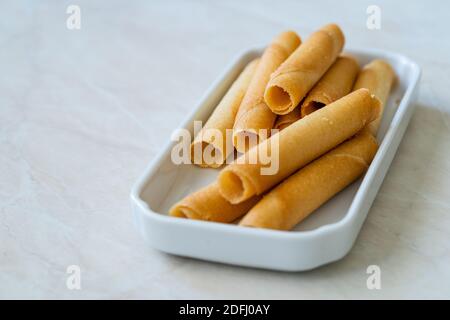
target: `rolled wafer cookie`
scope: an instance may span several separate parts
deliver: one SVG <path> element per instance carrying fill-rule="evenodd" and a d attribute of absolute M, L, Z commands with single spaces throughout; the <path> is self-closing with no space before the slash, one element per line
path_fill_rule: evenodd
<path fill-rule="evenodd" d="M 280 64 L 299 46 L 301 41 L 298 35 L 292 31 L 288 31 L 282 33 L 275 38 L 270 45 L 266 48 L 256 69 L 254 76 L 251 81 L 247 91 L 241 103 L 234 123 L 233 134 L 233 143 L 235 148 L 240 152 L 244 152 L 252 146 L 269 135 L 268 133 L 273 127 L 276 116 L 267 106 L 264 100 L 264 91 L 271 75 Z M 267 134 L 266 136 L 259 135 L 259 129 L 265 129 Z M 251 145 L 249 141 L 255 141 Z"/>
<path fill-rule="evenodd" d="M 213 183 L 189 195 L 177 203 L 170 209 L 169 214 L 175 217 L 188 218 L 198 220 L 202 220 L 228 223 L 233 221 L 245 214 L 261 197 L 254 197 L 239 204 L 233 205 L 223 198 L 219 192 L 217 184 Z"/>
<path fill-rule="evenodd" d="M 281 230 L 290 230 L 328 200 L 364 173 L 369 166 L 378 148 L 376 140 L 371 134 L 366 132 L 355 137 L 343 143 L 334 149 L 309 164 L 288 178 L 264 196 L 244 217 L 240 222 L 241 226 L 276 229 Z"/>
<path fill-rule="evenodd" d="M 233 128 L 234 122 L 238 109 L 256 69 L 259 59 L 255 59 L 248 64 L 237 78 L 223 97 L 203 127 L 197 135 L 191 144 L 190 151 L 191 161 L 196 164 L 202 167 L 211 167 L 215 168 L 221 166 L 227 158 L 234 150 L 231 144 L 227 144 L 226 139 L 226 130 Z"/>
<path fill-rule="evenodd" d="M 381 101 L 381 111 L 379 117 L 369 124 L 367 128 L 372 134 L 376 136 L 378 130 L 381 122 L 385 104 L 395 80 L 395 72 L 388 62 L 380 59 L 376 59 L 363 67 L 356 80 L 354 85 L 353 90 L 357 90 L 361 88 L 366 88 L 376 96 Z"/>
<path fill-rule="evenodd" d="M 231 203 L 239 203 L 255 195 L 261 194 L 316 158 L 320 156 L 354 135 L 379 115 L 380 101 L 366 89 L 360 89 L 342 98 L 298 121 L 251 149 L 244 156 L 245 161 L 240 163 L 241 157 L 220 171 L 217 181 L 222 195 Z M 263 155 L 270 155 L 270 161 L 265 163 L 261 160 Z M 258 161 L 250 161 L 255 158 Z"/>
<path fill-rule="evenodd" d="M 308 94 L 301 106 L 301 118 L 319 109 L 324 106 L 329 104 L 351 92 L 360 67 L 354 57 L 346 55 L 338 57 L 333 64 L 319 81 Z"/>
<path fill-rule="evenodd" d="M 359 69 L 358 62 L 352 57 L 347 55 L 338 57 L 333 64 L 319 81 L 308 94 L 301 104 L 301 107 L 296 108 L 288 114 L 279 116 L 274 127 L 280 130 L 285 128 L 289 125 L 324 106 L 342 97 L 351 91 Z"/>
<path fill-rule="evenodd" d="M 284 129 L 301 118 L 301 108 L 299 107 L 293 110 L 289 113 L 285 115 L 279 115 L 277 119 L 274 126 L 274 129 L 282 130 Z"/>
<path fill-rule="evenodd" d="M 343 47 L 345 41 L 344 36 L 340 28 L 335 24 L 329 24 L 315 32 L 300 46 L 292 53 L 289 57 L 272 75 L 265 90 L 264 99 L 268 106 L 274 113 L 282 115 L 291 112 L 299 103 L 304 98 L 308 92 L 325 73 L 337 58 Z"/>

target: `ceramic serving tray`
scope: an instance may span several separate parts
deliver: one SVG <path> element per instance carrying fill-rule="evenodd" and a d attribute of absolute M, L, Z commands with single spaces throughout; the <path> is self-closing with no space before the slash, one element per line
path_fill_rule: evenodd
<path fill-rule="evenodd" d="M 376 58 L 386 59 L 395 69 L 398 79 L 386 105 L 378 136 L 380 146 L 374 159 L 365 175 L 338 194 L 303 221 L 292 231 L 280 231 L 239 227 L 235 225 L 176 218 L 167 215 L 169 208 L 176 202 L 185 196 L 212 182 L 217 176 L 219 169 L 204 169 L 191 165 L 174 165 L 170 156 L 172 148 L 177 142 L 170 142 L 151 163 L 131 190 L 131 200 L 135 224 L 147 243 L 157 249 L 171 254 L 236 265 L 287 271 L 299 271 L 311 269 L 340 259 L 346 255 L 352 247 L 394 156 L 413 112 L 420 74 L 420 68 L 415 62 L 400 54 L 374 49 L 354 50 L 345 50 L 356 57 L 361 66 Z M 209 89 L 181 126 L 193 132 L 193 120 L 206 121 L 228 88 L 247 63 L 261 54 L 262 50 L 248 50 L 235 59 Z"/>

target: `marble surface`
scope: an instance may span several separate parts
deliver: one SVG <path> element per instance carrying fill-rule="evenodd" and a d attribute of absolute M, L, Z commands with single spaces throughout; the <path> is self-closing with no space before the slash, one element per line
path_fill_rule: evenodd
<path fill-rule="evenodd" d="M 436 1 L 431 8 L 429 2 L 375 1 L 347 1 L 337 6 L 335 1 L 288 2 L 262 1 L 34 1 L 1 1 L 0 9 L 0 298 L 74 298 L 288 298 L 450 298 L 450 92 L 448 88 L 450 69 L 450 42 L 444 40 L 444 30 L 448 30 L 449 1 Z M 133 227 L 128 197 L 133 183 L 209 85 L 241 49 L 266 43 L 281 30 L 291 28 L 303 35 L 330 21 L 339 22 L 346 33 L 348 45 L 378 47 L 407 54 L 422 66 L 423 74 L 417 108 L 395 158 L 353 249 L 339 262 L 306 273 L 283 273 L 235 267 L 170 256 L 147 247 Z M 368 290 L 366 268 L 371 264 L 379 265 L 382 272 L 382 290 Z M 366 7 L 376 3 L 381 9 L 381 30 L 367 30 Z M 72 3 L 81 7 L 81 30 L 68 30 L 66 9 Z M 66 285 L 68 265 L 78 265 L 81 269 L 81 290 L 69 290 Z"/>

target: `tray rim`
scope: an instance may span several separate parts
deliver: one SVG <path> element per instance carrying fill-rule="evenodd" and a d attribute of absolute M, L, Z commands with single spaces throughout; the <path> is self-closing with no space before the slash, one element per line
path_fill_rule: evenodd
<path fill-rule="evenodd" d="M 371 184 L 386 155 L 391 144 L 396 136 L 396 132 L 406 112 L 412 107 L 411 103 L 421 75 L 421 69 L 415 61 L 402 54 L 374 48 L 347 48 L 344 52 L 357 55 L 374 55 L 378 57 L 399 60 L 408 65 L 413 71 L 408 85 L 376 154 L 359 187 L 345 216 L 339 221 L 321 226 L 315 229 L 302 231 L 287 231 L 239 227 L 228 224 L 187 219 L 177 219 L 164 214 L 153 211 L 140 196 L 147 183 L 148 179 L 157 171 L 165 156 L 171 149 L 176 142 L 169 140 L 161 150 L 147 166 L 131 189 L 130 198 L 132 206 L 139 208 L 139 212 L 148 218 L 160 223 L 176 225 L 199 230 L 206 229 L 214 229 L 218 232 L 241 234 L 246 236 L 269 237 L 286 240 L 311 240 L 335 232 L 353 222 L 357 217 L 365 196 L 370 189 Z M 236 67 L 244 60 L 246 56 L 261 52 L 261 48 L 249 48 L 238 53 L 208 88 L 195 105 L 193 109 L 177 128 L 186 128 L 193 122 L 202 107 L 208 99 L 232 71 Z"/>

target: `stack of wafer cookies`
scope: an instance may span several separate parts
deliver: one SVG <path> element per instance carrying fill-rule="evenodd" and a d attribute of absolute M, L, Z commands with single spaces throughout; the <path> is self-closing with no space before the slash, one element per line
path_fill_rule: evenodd
<path fill-rule="evenodd" d="M 201 167 L 222 167 L 215 182 L 182 199 L 171 208 L 169 214 L 176 217 L 227 223 L 231 223 L 240 218 L 239 226 L 286 230 L 290 230 L 336 194 L 365 173 L 376 153 L 379 146 L 375 137 L 382 117 L 384 107 L 395 78 L 395 73 L 387 61 L 375 60 L 361 67 L 355 58 L 342 52 L 345 40 L 342 30 L 335 24 L 329 24 L 310 35 L 303 43 L 294 31 L 284 32 L 277 36 L 264 51 L 261 57 L 249 63 L 231 86 L 191 145 L 191 155 L 192 163 Z M 269 173 L 263 171 L 269 165 L 263 161 L 262 155 L 269 155 L 276 160 L 276 168 Z M 216 154 L 214 162 L 206 162 L 205 153 L 208 149 Z M 231 143 L 223 143 L 226 130 L 232 130 Z M 235 154 L 240 154 L 239 158 L 226 165 L 227 158 Z M 218 138 L 206 133 L 210 129 L 223 137 Z M 267 134 L 261 135 L 262 130 L 266 130 Z"/>

